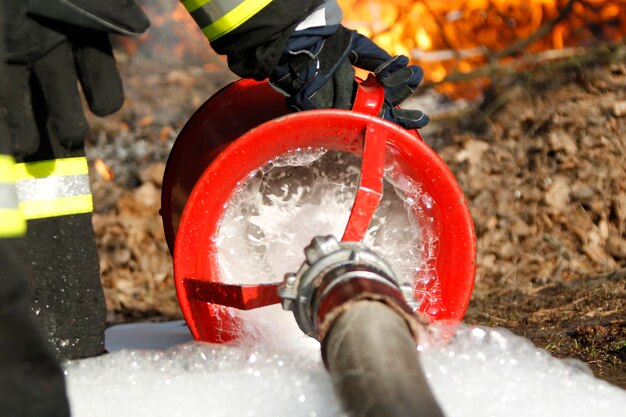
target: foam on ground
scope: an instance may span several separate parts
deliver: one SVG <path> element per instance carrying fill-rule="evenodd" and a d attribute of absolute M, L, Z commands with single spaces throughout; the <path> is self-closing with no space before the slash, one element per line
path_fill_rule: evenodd
<path fill-rule="evenodd" d="M 218 345 L 194 342 L 179 344 L 166 349 L 122 349 L 101 357 L 66 363 L 69 396 L 74 417 L 145 417 L 206 416 L 307 417 L 342 416 L 341 407 L 333 392 L 330 379 L 321 362 L 319 348 L 317 344 L 287 343 L 282 348 L 248 340 L 236 345 Z M 626 391 L 591 376 L 583 364 L 556 359 L 526 340 L 506 330 L 460 326 L 453 338 L 448 337 L 449 328 L 435 326 L 423 338 L 424 342 L 418 347 L 429 382 L 447 417 L 622 417 L 626 408 Z M 179 324 L 177 329 L 168 324 L 145 324 L 129 329 L 119 325 L 107 331 L 107 347 L 123 348 L 118 338 L 141 333 L 145 348 L 151 348 L 150 341 L 158 341 L 160 348 L 169 337 L 172 343 L 179 343 L 182 337 Z"/>

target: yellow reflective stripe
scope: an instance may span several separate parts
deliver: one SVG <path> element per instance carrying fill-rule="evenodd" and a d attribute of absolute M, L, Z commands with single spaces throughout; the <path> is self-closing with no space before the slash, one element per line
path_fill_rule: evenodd
<path fill-rule="evenodd" d="M 6 210 L 0 209 L 0 238 L 17 237 L 24 235 L 26 231 L 26 223 L 23 218 L 20 210 Z"/>
<path fill-rule="evenodd" d="M 68 215 L 88 213 L 93 211 L 93 200 L 89 189 L 88 166 L 86 157 L 76 157 L 15 164 L 15 171 L 18 193 L 20 197 L 19 207 L 25 220 L 29 220 Z M 50 184 L 51 189 L 38 191 L 31 196 L 27 191 L 34 191 L 42 184 Z M 79 178 L 84 177 L 84 181 Z"/>
<path fill-rule="evenodd" d="M 29 220 L 77 214 L 88 213 L 93 212 L 93 202 L 91 194 L 85 195 L 59 198 L 52 200 L 26 201 L 20 202 L 20 208 L 25 219 Z"/>
<path fill-rule="evenodd" d="M 15 176 L 15 165 L 14 158 L 8 155 L 0 154 L 0 182 L 7 183 L 13 183 L 16 181 Z"/>
<path fill-rule="evenodd" d="M 76 157 L 74 158 L 69 158 L 23 163 L 16 164 L 15 169 L 16 181 L 38 178 L 43 178 L 53 176 L 62 176 L 88 174 L 88 165 L 86 157 Z"/>
<path fill-rule="evenodd" d="M 201 29 L 209 41 L 213 41 L 235 29 L 245 22 L 270 3 L 273 1 L 271 0 L 246 0 L 225 15 L 206 27 Z"/>
<path fill-rule="evenodd" d="M 190 13 L 203 6 L 212 0 L 181 0 L 182 3 L 189 13 Z"/>
<path fill-rule="evenodd" d="M 0 207 L 0 238 L 7 238 L 18 237 L 24 235 L 26 231 L 26 223 L 18 206 L 17 196 L 15 190 L 15 163 L 13 157 L 5 154 L 0 154 L 0 184 L 3 184 L 2 188 L 5 195 L 0 196 L 1 205 L 5 207 Z"/>

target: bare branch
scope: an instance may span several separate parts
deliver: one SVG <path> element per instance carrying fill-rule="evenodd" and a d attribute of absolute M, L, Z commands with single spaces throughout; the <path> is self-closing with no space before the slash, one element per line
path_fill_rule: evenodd
<path fill-rule="evenodd" d="M 592 48 L 577 47 L 545 51 L 530 55 L 526 55 L 506 64 L 498 64 L 490 63 L 468 72 L 457 72 L 449 74 L 442 80 L 438 82 L 424 83 L 423 88 L 431 88 L 439 84 L 468 81 L 481 78 L 491 78 L 501 76 L 514 75 L 522 70 L 531 71 L 547 71 L 582 66 L 598 62 L 613 62 L 622 59 L 626 56 L 626 43 L 621 42 L 604 43 Z"/>

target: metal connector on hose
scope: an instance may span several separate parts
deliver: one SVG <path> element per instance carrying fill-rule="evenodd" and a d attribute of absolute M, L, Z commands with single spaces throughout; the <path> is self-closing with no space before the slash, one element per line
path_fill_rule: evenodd
<path fill-rule="evenodd" d="M 390 306 L 404 317 L 414 316 L 417 305 L 413 297 L 413 288 L 409 286 L 402 286 L 399 282 L 398 276 L 391 265 L 360 242 L 340 242 L 333 236 L 317 236 L 305 250 L 306 260 L 297 273 L 286 273 L 284 281 L 279 290 L 283 308 L 292 311 L 299 326 L 304 333 L 321 341 L 334 318 L 339 314 L 343 304 L 366 298 L 381 301 Z"/>
<path fill-rule="evenodd" d="M 443 417 L 443 413 L 429 387 L 420 364 L 416 347 L 418 328 L 422 325 L 415 312 L 417 307 L 413 297 L 413 287 L 401 287 L 396 273 L 386 261 L 359 242 L 339 242 L 332 236 L 318 236 L 305 250 L 306 260 L 297 273 L 286 274 L 285 279 L 279 290 L 283 308 L 292 311 L 299 326 L 306 334 L 321 341 L 324 364 L 332 377 L 334 388 L 349 414 L 354 417 L 388 416 L 393 417 Z"/>

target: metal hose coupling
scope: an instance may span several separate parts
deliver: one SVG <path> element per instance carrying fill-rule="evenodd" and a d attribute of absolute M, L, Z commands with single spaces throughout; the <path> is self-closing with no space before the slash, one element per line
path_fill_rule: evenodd
<path fill-rule="evenodd" d="M 355 302 L 363 300 L 373 300 L 385 303 L 404 318 L 414 338 L 417 339 L 417 329 L 421 324 L 416 312 L 418 305 L 414 298 L 413 286 L 401 284 L 397 274 L 391 265 L 360 242 L 340 242 L 333 236 L 316 236 L 304 250 L 306 259 L 297 273 L 286 273 L 282 284 L 278 290 L 283 309 L 292 311 L 301 330 L 306 334 L 322 342 L 335 320 Z"/>

